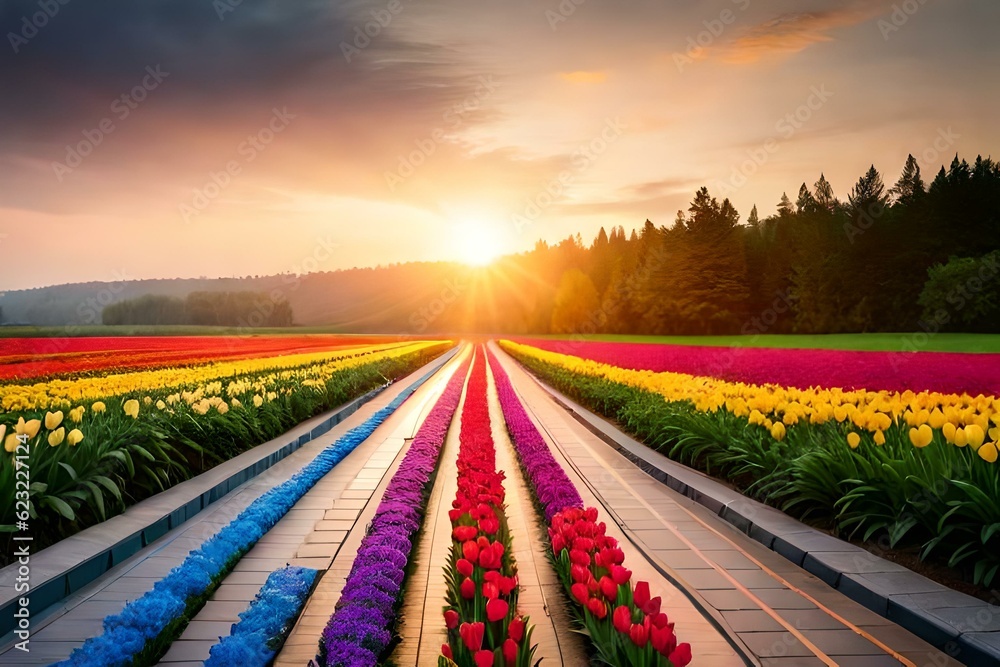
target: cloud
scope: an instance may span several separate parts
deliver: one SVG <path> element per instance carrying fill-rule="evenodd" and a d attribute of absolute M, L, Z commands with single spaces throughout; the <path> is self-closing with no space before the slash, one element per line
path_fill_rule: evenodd
<path fill-rule="evenodd" d="M 861 23 L 880 13 L 881 9 L 880 3 L 867 3 L 863 5 L 854 4 L 840 9 L 818 12 L 782 14 L 766 22 L 750 28 L 728 45 L 721 47 L 717 56 L 720 61 L 732 64 L 751 64 L 762 60 L 787 56 L 800 52 L 815 44 L 833 41 L 832 31 Z"/>

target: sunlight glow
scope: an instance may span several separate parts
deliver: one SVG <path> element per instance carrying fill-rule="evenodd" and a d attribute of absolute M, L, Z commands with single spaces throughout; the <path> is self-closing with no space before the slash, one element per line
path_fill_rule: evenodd
<path fill-rule="evenodd" d="M 494 226 L 480 221 L 469 221 L 455 227 L 454 240 L 457 257 L 461 262 L 474 266 L 485 266 L 491 263 L 498 257 L 505 252 L 503 241 L 500 234 Z"/>

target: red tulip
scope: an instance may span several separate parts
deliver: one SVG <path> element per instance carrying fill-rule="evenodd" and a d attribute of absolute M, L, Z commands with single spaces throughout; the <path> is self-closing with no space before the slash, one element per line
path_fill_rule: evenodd
<path fill-rule="evenodd" d="M 577 549 L 571 549 L 569 553 L 571 562 L 582 566 L 589 567 L 591 563 L 591 558 L 588 553 Z"/>
<path fill-rule="evenodd" d="M 612 565 L 610 568 L 610 574 L 613 581 L 618 585 L 622 585 L 626 583 L 630 580 L 632 574 L 631 571 L 626 568 L 619 565 Z"/>
<path fill-rule="evenodd" d="M 510 638 L 516 642 L 520 643 L 524 636 L 525 624 L 522 618 L 518 616 L 511 621 L 508 627 L 508 634 Z"/>
<path fill-rule="evenodd" d="M 515 575 L 514 577 L 500 577 L 497 583 L 501 594 L 506 596 L 511 594 L 511 593 L 516 587 L 517 589 L 518 581 Z"/>
<path fill-rule="evenodd" d="M 487 534 L 492 535 L 498 532 L 500 525 L 499 519 L 494 516 L 492 517 L 485 517 L 479 520 L 478 525 L 481 531 Z"/>
<path fill-rule="evenodd" d="M 658 628 L 663 628 L 668 627 L 673 628 L 673 624 L 669 622 L 669 619 L 667 615 L 663 613 L 659 613 L 654 616 L 651 619 L 652 624 Z"/>
<path fill-rule="evenodd" d="M 469 540 L 464 542 L 462 547 L 463 551 L 463 557 L 467 560 L 474 563 L 478 560 L 480 553 L 480 549 L 477 543 L 473 540 Z"/>
<path fill-rule="evenodd" d="M 453 629 L 457 627 L 459 623 L 459 616 L 457 612 L 453 610 L 449 609 L 444 612 L 444 616 L 447 629 Z"/>
<path fill-rule="evenodd" d="M 650 640 L 653 647 L 656 651 L 662 655 L 667 656 L 676 648 L 676 639 L 671 628 L 667 627 L 660 628 L 654 625 L 650 629 Z"/>
<path fill-rule="evenodd" d="M 607 607 L 604 601 L 597 598 L 589 598 L 587 605 L 589 612 L 599 619 L 605 618 L 607 614 Z"/>
<path fill-rule="evenodd" d="M 570 567 L 570 574 L 574 582 L 581 583 L 587 583 L 591 579 L 592 574 L 588 567 L 576 564 L 572 564 Z"/>
<path fill-rule="evenodd" d="M 475 652 L 481 649 L 486 626 L 481 622 L 475 623 L 462 623 L 459 629 L 459 633 L 465 645 L 470 651 Z"/>
<path fill-rule="evenodd" d="M 589 598 L 589 591 L 586 585 L 579 583 L 574 583 L 571 587 L 571 595 L 582 605 L 586 605 Z"/>
<path fill-rule="evenodd" d="M 617 600 L 618 586 L 609 576 L 603 576 L 599 582 L 602 594 L 612 603 Z"/>
<path fill-rule="evenodd" d="M 475 539 L 478 534 L 478 529 L 474 526 L 458 526 L 453 529 L 453 537 L 456 541 L 463 542 Z"/>
<path fill-rule="evenodd" d="M 509 638 L 504 641 L 502 648 L 503 655 L 507 666 L 511 667 L 516 664 L 518 652 L 518 647 L 514 640 Z"/>
<path fill-rule="evenodd" d="M 509 606 L 507 602 L 498 598 L 494 598 L 487 601 L 486 608 L 487 619 L 491 622 L 496 622 L 506 617 L 509 609 Z"/>
<path fill-rule="evenodd" d="M 482 586 L 482 593 L 484 597 L 490 600 L 498 598 L 499 594 L 499 590 L 496 584 L 488 581 L 485 581 Z"/>
<path fill-rule="evenodd" d="M 584 516 L 586 520 L 592 522 L 596 522 L 598 517 L 598 510 L 593 507 L 589 507 L 584 510 Z"/>
<path fill-rule="evenodd" d="M 637 647 L 642 648 L 647 644 L 648 638 L 648 631 L 645 625 L 637 624 L 633 624 L 630 629 L 630 639 Z"/>
<path fill-rule="evenodd" d="M 475 582 L 470 578 L 465 578 L 460 585 L 460 593 L 463 598 L 469 600 L 475 598 L 476 590 Z"/>
<path fill-rule="evenodd" d="M 617 607 L 613 614 L 613 625 L 617 631 L 624 634 L 628 634 L 630 632 L 632 621 L 632 611 L 626 606 L 622 605 Z"/>
<path fill-rule="evenodd" d="M 685 667 L 692 661 L 692 656 L 690 644 L 686 643 L 683 643 L 678 645 L 676 649 L 667 657 L 675 667 Z"/>
<path fill-rule="evenodd" d="M 474 657 L 477 667 L 493 667 L 494 663 L 494 652 L 487 650 L 481 650 L 475 653 Z"/>
<path fill-rule="evenodd" d="M 634 591 L 633 600 L 635 604 L 638 608 L 642 609 L 650 602 L 650 591 L 648 582 L 640 581 L 636 583 Z"/>
<path fill-rule="evenodd" d="M 565 549 L 566 545 L 564 538 L 559 534 L 551 535 L 551 540 L 553 553 L 557 555 L 564 549 Z"/>
<path fill-rule="evenodd" d="M 456 568 L 459 573 L 464 577 L 471 577 L 473 573 L 474 569 L 474 565 L 468 560 L 461 558 L 456 563 Z"/>
<path fill-rule="evenodd" d="M 455 659 L 454 658 L 451 648 L 447 643 L 443 643 L 441 648 L 441 652 L 443 656 L 451 660 Z"/>

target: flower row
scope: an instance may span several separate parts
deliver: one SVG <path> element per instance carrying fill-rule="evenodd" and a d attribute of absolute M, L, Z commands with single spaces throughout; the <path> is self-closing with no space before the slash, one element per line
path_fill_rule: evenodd
<path fill-rule="evenodd" d="M 179 626 L 178 621 L 195 613 L 238 560 L 245 553 L 292 508 L 297 501 L 359 445 L 417 389 L 414 384 L 360 425 L 351 429 L 322 451 L 309 463 L 285 482 L 265 492 L 218 532 L 186 557 L 183 563 L 155 584 L 153 588 L 135 601 L 129 602 L 121 612 L 104 618 L 102 635 L 89 639 L 60 665 L 67 667 L 115 667 L 129 664 L 146 649 L 147 643 L 165 644 L 174 638 L 163 636 Z"/>
<path fill-rule="evenodd" d="M 374 667 L 391 642 L 397 608 L 415 534 L 421 524 L 428 491 L 428 484 L 435 470 L 447 432 L 460 400 L 469 365 L 467 359 L 455 372 L 414 438 L 397 471 L 390 481 L 366 535 L 360 546 L 335 611 L 322 634 L 317 662 L 324 667 Z"/>
<path fill-rule="evenodd" d="M 670 665 L 682 667 L 691 661 L 691 649 L 687 643 L 679 644 L 673 631 L 673 623 L 659 610 L 660 598 L 650 599 L 648 582 L 638 582 L 633 590 L 630 584 L 632 574 L 624 565 L 624 553 L 614 538 L 606 534 L 606 524 L 597 521 L 599 512 L 593 508 L 584 509 L 579 493 L 555 458 L 518 398 L 507 374 L 495 356 L 491 354 L 490 361 L 504 418 L 517 454 L 537 499 L 550 522 L 548 533 L 557 571 L 594 646 L 606 663 L 639 666 Z"/>
<path fill-rule="evenodd" d="M 205 667 L 230 667 L 234 665 L 252 666 L 269 664 L 300 613 L 311 591 L 318 574 L 317 570 L 302 567 L 288 566 L 271 573 L 255 598 L 246 610 L 239 615 L 240 621 L 232 626 L 231 633 L 211 648 L 209 658 L 204 662 Z"/>
<path fill-rule="evenodd" d="M 530 645 L 531 625 L 517 613 L 518 585 L 516 567 L 511 554 L 511 540 L 504 511 L 503 473 L 496 471 L 496 452 L 492 436 L 487 395 L 486 359 L 482 347 L 477 354 L 470 377 L 461 417 L 460 444 L 457 462 L 457 492 L 449 513 L 452 529 L 452 544 L 449 565 L 446 571 L 447 591 L 444 617 L 448 632 L 448 642 L 442 646 L 442 655 L 460 667 L 531 667 L 534 649 Z"/>

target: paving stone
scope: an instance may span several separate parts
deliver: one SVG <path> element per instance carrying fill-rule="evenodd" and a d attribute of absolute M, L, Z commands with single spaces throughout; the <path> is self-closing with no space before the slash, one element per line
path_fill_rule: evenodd
<path fill-rule="evenodd" d="M 762 658 L 769 657 L 783 658 L 788 657 L 807 657 L 816 655 L 789 632 L 756 632 L 740 634 L 740 639 L 752 650 L 754 654 Z"/>
<path fill-rule="evenodd" d="M 761 610 L 735 610 L 722 612 L 723 616 L 734 632 L 740 633 L 747 632 L 782 632 L 786 629 L 767 613 Z"/>
<path fill-rule="evenodd" d="M 830 656 L 855 655 L 882 655 L 886 653 L 870 641 L 853 631 L 846 629 L 837 629 L 833 630 L 815 630 L 805 631 L 806 638 L 820 650 Z"/>

